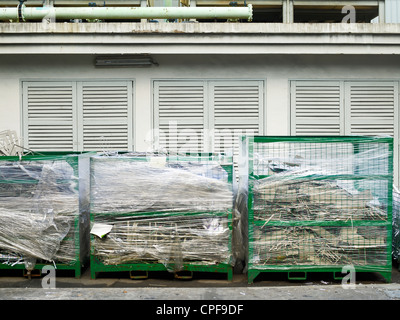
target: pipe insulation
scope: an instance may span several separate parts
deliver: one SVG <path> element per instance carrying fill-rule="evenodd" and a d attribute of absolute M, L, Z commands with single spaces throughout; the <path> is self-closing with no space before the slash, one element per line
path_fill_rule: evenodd
<path fill-rule="evenodd" d="M 63 20 L 68 19 L 98 19 L 102 20 L 113 19 L 117 20 L 142 19 L 243 19 L 252 20 L 252 5 L 250 4 L 246 7 L 25 7 L 23 4 L 19 17 L 18 8 L 0 8 L 0 20 L 29 21 L 41 20 L 50 18 Z"/>

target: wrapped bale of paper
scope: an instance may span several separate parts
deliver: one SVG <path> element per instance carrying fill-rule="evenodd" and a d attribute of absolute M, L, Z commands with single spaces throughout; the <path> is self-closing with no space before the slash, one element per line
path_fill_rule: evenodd
<path fill-rule="evenodd" d="M 227 174 L 219 164 L 214 162 L 199 163 L 195 162 L 179 162 L 167 163 L 163 166 L 155 165 L 151 162 L 137 161 L 116 157 L 117 158 L 95 157 L 92 162 L 91 179 L 91 211 L 104 213 L 143 212 L 173 211 L 190 212 L 208 211 L 213 212 L 225 211 L 232 206 L 232 186 L 227 181 Z"/>
<path fill-rule="evenodd" d="M 115 265 L 127 263 L 160 263 L 165 265 L 168 271 L 179 271 L 184 264 L 192 263 L 206 265 L 214 265 L 220 263 L 230 263 L 231 253 L 229 249 L 230 233 L 226 216 L 216 216 L 210 213 L 196 215 L 179 215 L 161 214 L 153 216 L 148 215 L 133 217 L 104 217 L 96 220 L 96 224 L 102 224 L 110 227 L 108 232 L 101 237 L 93 237 L 93 244 L 94 254 L 104 265 Z"/>
<path fill-rule="evenodd" d="M 74 220 L 79 213 L 79 195 L 76 187 L 78 180 L 71 165 L 67 162 L 62 160 L 45 160 L 41 161 L 0 161 L 0 247 L 2 263 L 10 264 L 25 263 L 27 269 L 32 270 L 38 259 L 48 262 L 58 260 L 71 263 L 76 260 L 75 250 L 70 250 L 71 243 L 63 240 L 69 232 L 73 232 Z"/>
<path fill-rule="evenodd" d="M 275 220 L 308 220 L 335 221 L 339 220 L 346 221 L 350 219 L 357 220 L 384 220 L 388 217 L 382 206 L 386 203 L 381 203 L 379 199 L 373 194 L 371 189 L 365 189 L 357 190 L 354 186 L 357 182 L 346 180 L 319 180 L 313 171 L 301 170 L 288 173 L 275 175 L 262 179 L 256 181 L 254 188 L 254 214 L 256 219 Z"/>
<path fill-rule="evenodd" d="M 260 266 L 264 265 L 293 266 L 337 266 L 348 264 L 359 266 L 382 266 L 381 271 L 388 266 L 387 249 L 390 240 L 387 225 L 391 205 L 389 196 L 392 178 L 390 163 L 391 153 L 388 143 L 379 143 L 373 138 L 355 138 L 352 142 L 315 138 L 315 142 L 310 136 L 306 142 L 294 141 L 263 143 L 254 143 L 253 170 L 250 180 L 252 188 L 251 213 L 256 223 L 250 230 L 249 237 L 252 241 L 250 264 Z"/>
<path fill-rule="evenodd" d="M 256 255 L 256 259 L 266 258 L 264 263 L 300 265 L 304 264 L 317 265 L 341 265 L 345 263 L 357 265 L 366 265 L 370 263 L 376 265 L 384 265 L 387 260 L 385 254 L 387 235 L 386 229 L 372 227 L 368 229 L 358 226 L 350 228 L 340 227 L 325 227 L 323 222 L 330 221 L 384 221 L 387 217 L 387 212 L 384 205 L 373 194 L 373 189 L 356 190 L 354 186 L 357 182 L 362 185 L 362 181 L 356 181 L 320 180 L 313 170 L 293 170 L 289 172 L 274 175 L 257 181 L 254 187 L 254 219 L 265 222 L 265 229 L 270 221 L 281 221 L 296 222 L 318 221 L 319 226 L 308 227 L 302 226 L 271 232 L 262 233 L 262 227 L 255 236 L 259 236 L 254 245 L 259 248 L 270 248 Z"/>
<path fill-rule="evenodd" d="M 95 256 L 105 265 L 115 265 L 129 263 L 163 263 L 170 272 L 180 270 L 184 264 L 191 263 L 210 265 L 221 263 L 231 263 L 232 256 L 230 245 L 231 231 L 229 225 L 233 202 L 232 184 L 228 180 L 228 174 L 217 161 L 166 161 L 160 160 L 141 161 L 127 157 L 92 157 L 91 170 L 91 215 L 95 218 L 92 227 L 92 247 Z"/>
<path fill-rule="evenodd" d="M 361 227 L 317 226 L 277 227 L 272 227 L 265 226 L 254 230 L 253 255 L 251 262 L 256 265 L 299 266 L 320 266 L 325 265 L 337 266 L 349 264 L 357 266 L 380 265 L 384 266 L 387 262 L 387 257 L 386 253 L 387 245 L 387 236 L 385 227 Z"/>

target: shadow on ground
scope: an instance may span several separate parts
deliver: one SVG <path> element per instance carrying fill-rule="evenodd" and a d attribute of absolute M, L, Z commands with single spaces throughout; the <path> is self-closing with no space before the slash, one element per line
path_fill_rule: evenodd
<path fill-rule="evenodd" d="M 306 279 L 302 280 L 294 280 L 288 279 L 288 274 L 284 272 L 280 273 L 270 273 L 264 272 L 259 274 L 251 285 L 247 283 L 247 275 L 242 273 L 235 273 L 232 280 L 228 282 L 226 274 L 200 272 L 194 273 L 192 279 L 176 279 L 172 273 L 159 271 L 148 273 L 148 278 L 144 279 L 131 279 L 129 272 L 109 272 L 99 273 L 95 279 L 90 279 L 90 269 L 84 269 L 80 278 L 75 278 L 73 272 L 65 270 L 56 270 L 56 287 L 61 288 L 118 288 L 141 287 L 221 287 L 263 287 L 286 286 L 319 285 L 341 284 L 341 279 L 335 279 L 333 273 L 318 272 L 312 273 L 307 273 Z M 46 274 L 29 279 L 24 277 L 21 270 L 0 270 L 0 288 L 41 288 L 43 280 Z M 378 273 L 356 273 L 356 284 L 382 284 L 386 283 L 385 279 Z M 400 273 L 398 263 L 394 260 L 392 270 L 392 276 L 391 283 L 400 283 Z"/>

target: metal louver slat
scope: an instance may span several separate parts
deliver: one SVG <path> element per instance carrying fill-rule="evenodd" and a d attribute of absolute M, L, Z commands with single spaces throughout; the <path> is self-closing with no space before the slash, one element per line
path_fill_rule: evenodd
<path fill-rule="evenodd" d="M 76 113 L 74 108 L 75 100 L 75 92 L 73 83 L 69 82 L 23 82 L 23 102 L 24 108 L 23 112 L 24 122 L 23 130 L 24 144 L 26 148 L 37 151 L 74 151 Z"/>

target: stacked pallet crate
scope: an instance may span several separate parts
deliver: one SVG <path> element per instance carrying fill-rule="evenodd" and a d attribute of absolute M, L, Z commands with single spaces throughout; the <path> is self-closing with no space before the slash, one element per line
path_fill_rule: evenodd
<path fill-rule="evenodd" d="M 90 215 L 91 221 L 91 277 L 96 278 L 98 272 L 129 271 L 131 278 L 147 277 L 149 271 L 169 271 L 180 277 L 184 271 L 215 272 L 226 273 L 230 280 L 232 276 L 232 253 L 231 244 L 232 222 L 232 161 L 226 165 L 215 155 L 177 156 L 164 156 L 160 155 L 142 156 L 130 153 L 110 156 L 99 155 L 91 157 Z"/>
<path fill-rule="evenodd" d="M 44 265 L 51 265 L 60 270 L 72 270 L 76 277 L 80 277 L 83 263 L 88 256 L 88 240 L 89 231 L 88 198 L 85 194 L 82 179 L 88 171 L 89 158 L 81 159 L 79 154 L 57 153 L 45 153 L 25 155 L 21 157 L 15 156 L 6 156 L 0 157 L 0 269 L 22 269 L 29 276 L 41 274 L 41 270 Z M 85 162 L 87 166 L 85 171 Z"/>
<path fill-rule="evenodd" d="M 380 272 L 389 282 L 391 277 L 392 196 L 393 178 L 392 170 L 393 144 L 391 138 L 345 137 L 242 137 L 242 153 L 244 160 L 241 171 L 240 193 L 246 195 L 246 208 L 243 212 L 242 221 L 247 259 L 248 280 L 250 284 L 260 272 L 287 272 L 289 279 L 306 279 L 308 272 L 333 272 L 334 276 L 343 277 L 342 271 L 344 267 L 351 266 L 357 272 Z"/>

